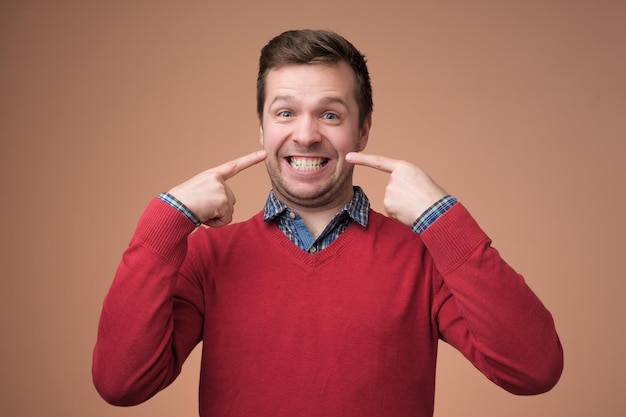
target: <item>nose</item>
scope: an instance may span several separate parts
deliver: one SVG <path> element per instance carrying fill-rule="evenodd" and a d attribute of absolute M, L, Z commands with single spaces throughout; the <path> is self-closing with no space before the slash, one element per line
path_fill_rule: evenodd
<path fill-rule="evenodd" d="M 321 141 L 322 136 L 319 130 L 319 127 L 316 118 L 309 116 L 300 116 L 294 125 L 294 130 L 292 133 L 292 137 L 294 141 L 302 146 L 310 146 Z"/>

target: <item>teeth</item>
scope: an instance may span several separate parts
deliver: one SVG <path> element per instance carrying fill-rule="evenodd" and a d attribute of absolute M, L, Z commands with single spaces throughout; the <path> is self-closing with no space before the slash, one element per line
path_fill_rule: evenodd
<path fill-rule="evenodd" d="M 292 157 L 290 160 L 290 165 L 295 169 L 301 171 L 310 171 L 319 169 L 324 166 L 327 160 L 323 158 L 303 158 Z"/>

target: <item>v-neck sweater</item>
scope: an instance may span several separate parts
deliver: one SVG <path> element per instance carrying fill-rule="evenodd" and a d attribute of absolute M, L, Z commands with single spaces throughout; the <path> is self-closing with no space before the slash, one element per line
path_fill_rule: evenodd
<path fill-rule="evenodd" d="M 115 404 L 132 405 L 146 400 L 174 381 L 191 350 L 202 341 L 199 405 L 200 416 L 343 416 L 429 417 L 433 414 L 437 346 L 440 339 L 452 344 L 492 381 L 511 392 L 524 395 L 545 392 L 557 382 L 562 368 L 562 350 L 551 315 L 521 277 L 503 261 L 487 236 L 459 202 L 421 235 L 371 209 L 367 228 L 352 223 L 329 247 L 313 255 L 298 248 L 272 223 L 262 221 L 262 212 L 243 222 L 215 229 L 198 229 L 192 234 L 188 219 L 162 202 L 154 200 L 143 214 L 104 304 L 94 356 L 94 383 L 104 398 Z"/>

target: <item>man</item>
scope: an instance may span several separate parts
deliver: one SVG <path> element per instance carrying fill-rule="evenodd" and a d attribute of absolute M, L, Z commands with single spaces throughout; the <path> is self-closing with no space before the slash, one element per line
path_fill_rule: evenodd
<path fill-rule="evenodd" d="M 261 150 L 203 172 L 152 201 L 141 218 L 104 303 L 93 362 L 94 383 L 103 397 L 115 405 L 133 405 L 146 400 L 175 380 L 187 356 L 199 342 L 203 342 L 199 401 L 200 416 L 433 416 L 437 345 L 440 338 L 459 349 L 489 379 L 514 394 L 537 394 L 553 388 L 562 373 L 562 349 L 550 314 L 518 274 L 503 261 L 465 208 L 413 164 L 364 153 L 372 121 L 371 85 L 364 57 L 347 40 L 329 31 L 288 31 L 271 40 L 261 52 L 257 92 Z M 235 198 L 226 181 L 248 167 L 264 161 L 273 186 L 263 211 L 247 221 L 231 225 Z M 384 204 L 389 218 L 371 210 L 363 190 L 352 183 L 353 165 L 363 165 L 390 173 Z"/>

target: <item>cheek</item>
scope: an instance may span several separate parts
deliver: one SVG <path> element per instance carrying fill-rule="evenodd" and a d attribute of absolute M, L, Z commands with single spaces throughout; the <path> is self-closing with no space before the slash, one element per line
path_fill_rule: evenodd
<path fill-rule="evenodd" d="M 289 132 L 284 128 L 279 127 L 281 126 L 272 126 L 274 127 L 264 128 L 261 134 L 261 142 L 262 146 L 266 149 L 275 149 L 279 148 L 288 136 Z"/>
<path fill-rule="evenodd" d="M 358 132 L 350 131 L 344 131 L 341 135 L 337 135 L 332 142 L 337 151 L 344 154 L 349 152 L 358 151 L 362 150 L 362 141 L 360 136 Z"/>

